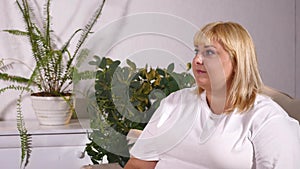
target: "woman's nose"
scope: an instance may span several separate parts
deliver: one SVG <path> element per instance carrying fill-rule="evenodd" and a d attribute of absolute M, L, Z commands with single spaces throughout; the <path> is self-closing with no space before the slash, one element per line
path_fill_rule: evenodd
<path fill-rule="evenodd" d="M 195 61 L 197 65 L 198 64 L 203 65 L 203 58 L 201 54 L 197 54 L 195 57 Z"/>

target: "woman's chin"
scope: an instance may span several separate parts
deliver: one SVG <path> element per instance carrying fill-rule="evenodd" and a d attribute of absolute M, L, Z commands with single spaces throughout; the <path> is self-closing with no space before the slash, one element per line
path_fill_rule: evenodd
<path fill-rule="evenodd" d="M 202 81 L 197 80 L 197 86 L 205 90 L 209 88 L 210 88 L 210 83 L 208 81 L 204 81 L 200 80 Z"/>

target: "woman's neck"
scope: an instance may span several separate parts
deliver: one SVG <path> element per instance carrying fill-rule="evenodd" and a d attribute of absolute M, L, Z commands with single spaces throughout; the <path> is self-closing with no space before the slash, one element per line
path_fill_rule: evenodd
<path fill-rule="evenodd" d="M 206 96 L 207 102 L 209 106 L 213 113 L 218 114 L 222 114 L 229 106 L 227 102 L 226 91 L 227 90 L 219 91 L 215 91 L 213 92 L 209 90 L 210 91 L 206 91 Z"/>

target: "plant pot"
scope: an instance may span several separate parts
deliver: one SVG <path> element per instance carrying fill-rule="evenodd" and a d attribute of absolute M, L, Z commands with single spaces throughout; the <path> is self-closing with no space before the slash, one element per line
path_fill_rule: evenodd
<path fill-rule="evenodd" d="M 72 96 L 58 97 L 46 96 L 48 97 L 42 96 L 31 96 L 32 104 L 34 110 L 40 125 L 64 125 L 69 123 L 72 115 L 74 105 Z"/>

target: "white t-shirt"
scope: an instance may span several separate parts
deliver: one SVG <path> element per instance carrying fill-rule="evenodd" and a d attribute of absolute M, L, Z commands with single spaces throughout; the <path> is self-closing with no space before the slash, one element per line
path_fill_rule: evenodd
<path fill-rule="evenodd" d="M 247 112 L 241 113 L 233 112 L 229 114 L 216 115 L 212 113 L 206 101 L 206 97 L 205 92 L 199 95 L 196 87 L 179 90 L 171 94 L 163 100 L 137 141 L 130 151 L 131 155 L 142 160 L 157 161 L 156 169 L 251 169 L 255 168 L 259 169 L 263 168 L 294 169 L 300 169 L 300 129 L 298 121 L 291 118 L 287 114 L 282 108 L 268 97 L 263 95 L 258 95 L 255 101 L 253 108 Z"/>

